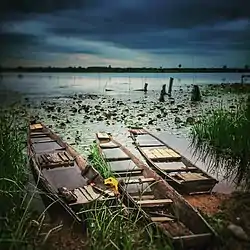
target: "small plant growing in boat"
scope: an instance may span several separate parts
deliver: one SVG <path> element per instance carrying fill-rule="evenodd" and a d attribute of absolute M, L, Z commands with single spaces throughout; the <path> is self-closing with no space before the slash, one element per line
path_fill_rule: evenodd
<path fill-rule="evenodd" d="M 90 153 L 89 158 L 91 163 L 101 175 L 103 178 L 114 177 L 114 176 L 112 173 L 110 165 L 107 163 L 101 155 L 96 144 L 97 143 L 93 143 L 90 148 Z"/>

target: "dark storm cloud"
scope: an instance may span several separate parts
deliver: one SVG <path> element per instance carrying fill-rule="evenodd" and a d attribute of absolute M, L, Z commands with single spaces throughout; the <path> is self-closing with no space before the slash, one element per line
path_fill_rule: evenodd
<path fill-rule="evenodd" d="M 97 55 L 102 53 L 93 48 L 86 48 L 82 47 L 68 46 L 64 44 L 52 45 L 54 44 L 47 44 L 44 40 L 39 37 L 32 35 L 17 34 L 11 33 L 13 34 L 0 34 L 0 40 L 3 46 L 1 46 L 0 51 L 0 57 L 3 57 L 11 53 L 12 56 L 18 54 L 18 55 L 27 56 L 27 52 L 30 53 L 40 53 L 38 54 L 44 53 L 45 58 L 47 55 L 46 53 L 70 54 L 76 54 L 74 53 Z"/>
<path fill-rule="evenodd" d="M 21 31 L 9 30 L 0 31 L 2 47 L 6 48 L 5 52 L 9 50 L 16 51 L 17 48 L 23 51 L 28 50 L 41 51 L 49 53 L 84 54 L 105 55 L 105 43 L 111 43 L 116 47 L 127 48 L 150 53 L 157 55 L 178 53 L 188 55 L 198 54 L 202 56 L 214 55 L 224 50 L 250 51 L 250 24 L 237 23 L 238 20 L 250 20 L 250 2 L 245 0 L 151 0 L 121 0 L 117 1 L 105 0 L 62 0 L 58 1 L 52 0 L 35 1 L 30 0 L 22 1 L 5 0 L 0 3 L 0 14 L 4 12 L 2 24 L 15 19 L 20 21 Z M 45 37 L 60 37 L 104 43 L 103 47 L 97 47 L 85 46 L 78 43 L 69 42 L 65 44 L 55 43 L 49 43 Z M 21 27 L 24 20 L 37 22 L 46 25 L 42 33 L 37 29 L 26 35 L 27 29 Z"/>
<path fill-rule="evenodd" d="M 1 43 L 0 50 L 0 58 L 3 57 L 8 56 L 12 56 L 16 54 L 22 54 L 22 50 L 30 48 L 30 46 L 37 46 L 39 41 L 36 36 L 32 35 L 16 34 L 6 34 L 0 33 L 0 39 Z"/>
<path fill-rule="evenodd" d="M 248 41 L 250 26 L 247 30 L 239 31 L 208 29 L 201 29 L 201 27 L 215 25 L 215 29 L 217 23 L 224 23 L 250 18 L 250 4 L 245 1 L 228 1 L 224 0 L 218 1 L 200 1 L 190 0 L 186 1 L 180 0 L 170 1 L 160 0 L 156 1 L 139 1 L 137 5 L 133 4 L 129 0 L 125 6 L 121 4 L 122 1 L 100 7 L 96 6 L 90 12 L 75 10 L 59 12 L 52 25 L 50 31 L 55 34 L 70 37 L 78 37 L 113 42 L 118 45 L 134 49 L 148 49 L 169 47 L 188 46 L 195 46 L 195 40 L 199 46 L 204 47 L 205 43 L 200 42 L 217 40 L 217 45 L 211 42 L 210 46 L 221 48 L 218 44 L 220 42 L 225 42 L 224 49 L 233 45 L 226 44 L 232 40 L 239 40 L 244 39 L 245 43 L 241 45 L 245 48 L 250 48 Z M 242 47 L 239 43 L 236 47 Z M 209 43 L 205 46 L 209 47 Z"/>
<path fill-rule="evenodd" d="M 23 14 L 36 13 L 52 13 L 60 10 L 67 9 L 88 8 L 94 6 L 99 1 L 83 0 L 44 0 L 40 1 L 34 0 L 1 0 L 0 5 L 0 12 L 1 14 L 5 14 L 5 16 L 10 16 L 10 18 L 15 16 L 20 18 L 24 17 Z"/>
<path fill-rule="evenodd" d="M 145 1 L 124 0 L 120 1 L 101 1 L 107 3 L 104 5 L 97 5 L 93 8 L 89 9 L 85 8 L 71 12 L 63 11 L 62 15 L 68 14 L 68 22 L 77 22 L 79 26 L 75 26 L 65 30 L 66 34 L 76 34 L 79 27 L 79 32 L 82 32 L 81 28 L 81 24 L 91 23 L 92 25 L 91 29 L 86 29 L 86 32 L 91 33 L 111 34 L 118 33 L 124 33 L 141 32 L 151 30 L 163 30 L 169 28 L 192 28 L 198 26 L 213 24 L 224 21 L 230 21 L 239 19 L 250 18 L 250 2 L 243 0 L 222 0 L 218 1 L 212 0 L 208 1 L 188 0 L 168 0 Z M 58 32 L 63 32 L 62 27 L 58 27 Z M 57 31 L 55 27 L 55 32 Z"/>

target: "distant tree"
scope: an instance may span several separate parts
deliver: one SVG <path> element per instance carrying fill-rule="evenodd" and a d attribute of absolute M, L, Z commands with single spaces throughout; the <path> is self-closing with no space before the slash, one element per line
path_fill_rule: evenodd
<path fill-rule="evenodd" d="M 111 65 L 110 64 L 108 68 L 111 69 Z"/>
<path fill-rule="evenodd" d="M 227 65 L 223 65 L 222 69 L 223 67 L 223 69 L 227 69 Z"/>
<path fill-rule="evenodd" d="M 180 64 L 177 66 L 180 68 L 183 66 Z"/>
<path fill-rule="evenodd" d="M 246 64 L 244 67 L 247 71 L 249 69 L 249 65 Z"/>

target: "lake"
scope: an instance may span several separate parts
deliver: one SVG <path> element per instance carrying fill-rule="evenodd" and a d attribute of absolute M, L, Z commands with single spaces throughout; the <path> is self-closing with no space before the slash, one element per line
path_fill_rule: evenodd
<path fill-rule="evenodd" d="M 0 87 L 6 89 L 19 92 L 27 96 L 46 97 L 68 96 L 77 93 L 102 94 L 126 96 L 130 95 L 132 90 L 143 88 L 145 82 L 149 83 L 148 88 L 149 92 L 159 92 L 163 84 L 168 84 L 170 76 L 174 78 L 173 89 L 175 89 L 193 84 L 203 85 L 208 84 L 219 84 L 223 82 L 240 82 L 241 73 L 25 73 L 20 77 L 18 77 L 18 73 L 4 73 L 2 78 L 0 81 Z M 105 92 L 106 87 L 114 91 Z M 131 93 L 136 94 L 136 91 Z"/>

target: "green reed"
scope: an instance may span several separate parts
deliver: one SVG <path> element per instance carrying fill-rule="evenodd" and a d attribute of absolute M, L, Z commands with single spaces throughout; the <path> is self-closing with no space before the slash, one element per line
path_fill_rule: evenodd
<path fill-rule="evenodd" d="M 238 185 L 240 185 L 245 188 L 250 188 L 250 133 L 249 135 L 250 127 L 250 99 L 249 97 L 246 103 L 238 106 L 234 111 L 227 110 L 222 108 L 212 111 L 211 115 L 204 117 L 200 123 L 196 123 L 191 129 L 192 145 L 196 150 L 196 151 L 204 161 L 208 161 L 209 166 L 214 172 L 222 170 L 227 178 L 234 179 Z"/>
<path fill-rule="evenodd" d="M 112 177 L 114 176 L 111 170 L 111 168 L 110 166 L 105 160 L 100 153 L 98 147 L 96 143 L 93 143 L 90 148 L 90 153 L 89 158 L 91 163 L 101 175 L 104 178 Z"/>
<path fill-rule="evenodd" d="M 97 250 L 105 249 L 116 250 L 124 250 L 143 249 L 158 250 L 171 249 L 168 239 L 163 234 L 150 224 L 147 225 L 145 220 L 138 210 L 134 210 L 128 212 L 128 208 L 126 208 L 120 204 L 115 209 L 103 203 L 99 204 L 95 203 L 91 209 L 84 212 L 87 219 L 88 230 L 87 231 L 89 241 L 88 244 L 90 249 Z"/>

